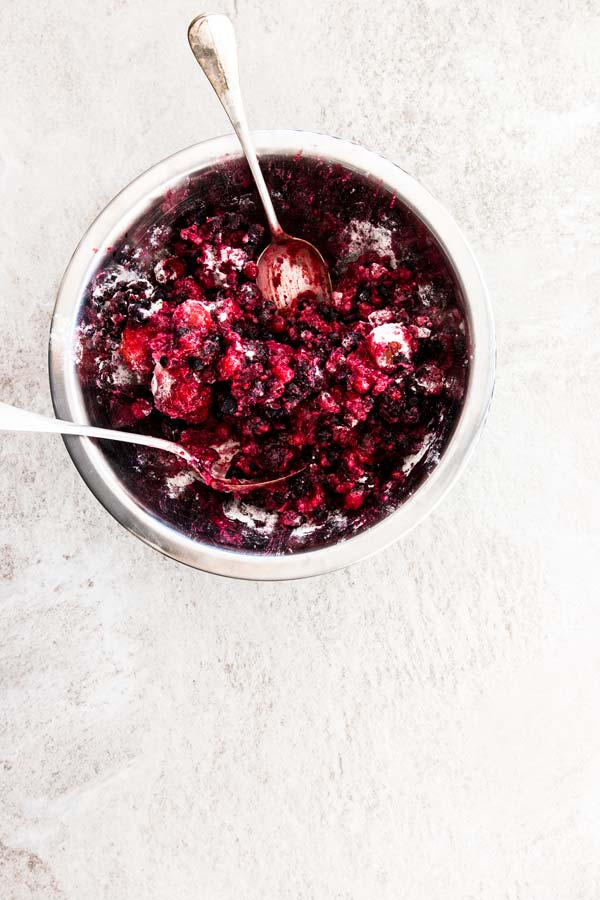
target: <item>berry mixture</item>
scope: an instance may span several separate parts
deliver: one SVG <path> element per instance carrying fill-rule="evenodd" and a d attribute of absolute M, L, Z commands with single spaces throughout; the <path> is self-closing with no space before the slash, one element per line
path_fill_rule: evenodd
<path fill-rule="evenodd" d="M 284 229 L 316 244 L 330 267 L 333 289 L 331 302 L 324 304 L 307 292 L 285 313 L 263 299 L 256 285 L 257 258 L 270 239 L 262 211 L 244 165 L 233 162 L 191 179 L 176 192 L 172 192 L 114 248 L 107 248 L 87 295 L 79 328 L 79 369 L 91 418 L 99 424 L 155 434 L 180 442 L 199 459 L 233 478 L 265 480 L 301 470 L 284 482 L 244 494 L 226 493 L 208 486 L 181 459 L 155 450 L 107 442 L 102 446 L 123 481 L 147 509 L 193 537 L 231 548 L 287 553 L 349 537 L 384 517 L 409 496 L 439 459 L 460 412 L 468 373 L 468 333 L 460 296 L 442 252 L 424 226 L 394 196 L 347 169 L 313 160 L 270 158 L 264 168 Z"/>

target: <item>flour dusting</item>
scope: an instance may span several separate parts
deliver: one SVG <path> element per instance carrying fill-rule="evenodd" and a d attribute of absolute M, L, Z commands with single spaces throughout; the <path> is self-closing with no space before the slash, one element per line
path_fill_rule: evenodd
<path fill-rule="evenodd" d="M 239 522 L 250 528 L 258 530 L 264 533 L 273 533 L 278 521 L 279 515 L 275 512 L 272 513 L 244 501 L 240 497 L 235 497 L 228 503 L 223 506 L 223 512 L 228 519 Z"/>
<path fill-rule="evenodd" d="M 363 254 L 369 251 L 373 251 L 390 258 L 391 267 L 396 268 L 398 262 L 392 246 L 392 232 L 384 226 L 362 220 L 354 219 L 349 222 L 342 237 L 348 242 L 348 251 L 344 257 L 344 263 L 348 264 L 356 260 Z"/>
<path fill-rule="evenodd" d="M 114 351 L 111 355 L 111 361 L 108 369 L 109 375 L 108 379 L 110 384 L 120 387 L 130 386 L 136 382 L 135 374 L 124 363 L 118 351 Z M 100 370 L 104 369 L 103 361 L 99 361 L 98 366 Z"/>
<path fill-rule="evenodd" d="M 92 296 L 94 300 L 102 300 L 111 296 L 119 289 L 125 288 L 129 284 L 136 283 L 136 293 L 142 298 L 149 298 L 154 292 L 154 287 L 140 272 L 132 268 L 128 268 L 122 265 L 115 265 L 101 274 L 102 278 L 98 279 L 92 292 Z"/>
<path fill-rule="evenodd" d="M 195 473 L 190 470 L 167 477 L 165 481 L 169 498 L 175 499 L 181 495 L 185 489 L 197 480 Z"/>

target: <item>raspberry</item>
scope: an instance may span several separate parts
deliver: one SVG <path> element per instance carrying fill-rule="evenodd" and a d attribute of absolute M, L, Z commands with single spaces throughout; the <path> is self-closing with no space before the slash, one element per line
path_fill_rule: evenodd
<path fill-rule="evenodd" d="M 189 299 L 197 301 L 202 301 L 205 295 L 201 287 L 193 277 L 189 277 L 180 278 L 175 281 L 173 289 L 173 297 L 178 300 L 184 300 Z"/>
<path fill-rule="evenodd" d="M 169 335 L 165 332 L 161 332 L 159 324 L 149 320 L 146 324 L 139 325 L 127 324 L 123 330 L 120 349 L 122 357 L 128 367 L 134 373 L 145 376 L 151 374 L 153 367 L 153 355 L 155 350 L 159 350 L 169 342 Z"/>
<path fill-rule="evenodd" d="M 324 493 L 320 486 L 317 483 L 309 493 L 298 500 L 297 505 L 298 511 L 306 515 L 322 504 L 324 499 Z"/>
<path fill-rule="evenodd" d="M 219 363 L 219 371 L 220 377 L 224 380 L 229 380 L 234 378 L 241 370 L 244 364 L 244 357 L 239 343 L 231 345 Z"/>
<path fill-rule="evenodd" d="M 160 363 L 155 366 L 151 387 L 154 398 L 154 405 L 158 411 L 171 418 L 183 419 L 192 424 L 198 424 L 206 421 L 209 415 L 212 398 L 212 388 L 201 385 L 193 372 L 183 367 L 163 367 Z"/>
<path fill-rule="evenodd" d="M 329 391 L 322 391 L 319 396 L 318 401 L 323 411 L 327 413 L 336 413 L 340 411 L 340 404 L 335 399 Z"/>
<path fill-rule="evenodd" d="M 373 405 L 373 400 L 369 397 L 361 396 L 352 392 L 348 392 L 345 398 L 344 405 L 346 409 L 346 418 L 352 426 L 360 422 L 365 421 Z"/>
<path fill-rule="evenodd" d="M 207 335 L 213 327 L 213 322 L 210 313 L 204 304 L 197 300 L 190 299 L 185 301 L 174 310 L 173 317 L 173 324 L 177 329 L 184 328 L 188 328 L 203 336 Z"/>
<path fill-rule="evenodd" d="M 365 490 L 361 487 L 356 487 L 347 493 L 344 498 L 344 504 L 347 509 L 356 510 L 362 506 L 365 498 Z"/>
<path fill-rule="evenodd" d="M 115 427 L 119 428 L 126 427 L 133 427 L 141 420 L 148 416 L 152 411 L 152 404 L 147 400 L 141 398 L 131 401 L 120 397 L 116 397 L 111 400 L 110 408 L 111 412 L 111 424 Z"/>

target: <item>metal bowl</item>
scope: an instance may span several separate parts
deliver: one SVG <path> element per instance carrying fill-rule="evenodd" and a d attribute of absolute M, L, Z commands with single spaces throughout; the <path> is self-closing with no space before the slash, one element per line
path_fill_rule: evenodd
<path fill-rule="evenodd" d="M 464 469 L 483 426 L 493 390 L 495 363 L 494 327 L 491 309 L 483 278 L 469 245 L 451 216 L 425 188 L 397 166 L 358 145 L 328 136 L 298 131 L 266 131 L 253 134 L 259 155 L 303 156 L 339 163 L 383 185 L 400 198 L 430 230 L 444 251 L 462 293 L 471 337 L 469 380 L 459 420 L 438 464 L 409 498 L 390 515 L 360 534 L 335 544 L 287 555 L 241 552 L 194 540 L 143 508 L 118 477 L 98 444 L 86 438 L 64 437 L 65 444 L 79 472 L 95 496 L 122 525 L 152 547 L 181 562 L 212 573 L 247 579 L 274 580 L 308 577 L 334 570 L 369 556 L 407 533 L 435 508 Z M 50 385 L 56 416 L 88 424 L 89 420 L 74 356 L 75 334 L 87 286 L 102 262 L 95 249 L 117 244 L 124 234 L 140 222 L 167 190 L 176 190 L 188 177 L 242 155 L 236 138 L 232 134 L 186 148 L 147 170 L 117 195 L 90 226 L 74 253 L 60 285 L 51 325 L 49 352 Z"/>

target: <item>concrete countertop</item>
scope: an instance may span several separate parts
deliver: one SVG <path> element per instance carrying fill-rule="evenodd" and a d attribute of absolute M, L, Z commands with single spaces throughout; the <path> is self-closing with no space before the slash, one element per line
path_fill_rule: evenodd
<path fill-rule="evenodd" d="M 600 9 L 588 0 L 544 3 L 440 0 L 322 1 L 223 0 L 238 29 L 249 117 L 254 127 L 305 127 L 360 141 L 401 164 L 445 202 L 471 239 L 489 284 L 498 319 L 498 380 L 492 414 L 470 470 L 443 505 L 402 543 L 346 571 L 296 584 L 237 583 L 185 569 L 127 535 L 86 490 L 58 438 L 4 435 L 0 442 L 0 897 L 4 900 L 189 900 L 309 900 L 594 900 L 600 895 L 599 528 L 600 362 Z M 83 230 L 111 197 L 136 174 L 177 149 L 229 129 L 188 48 L 184 31 L 199 8 L 186 0 L 6 1 L 0 14 L 0 305 L 0 398 L 50 413 L 46 358 L 48 327 L 58 280 Z"/>

